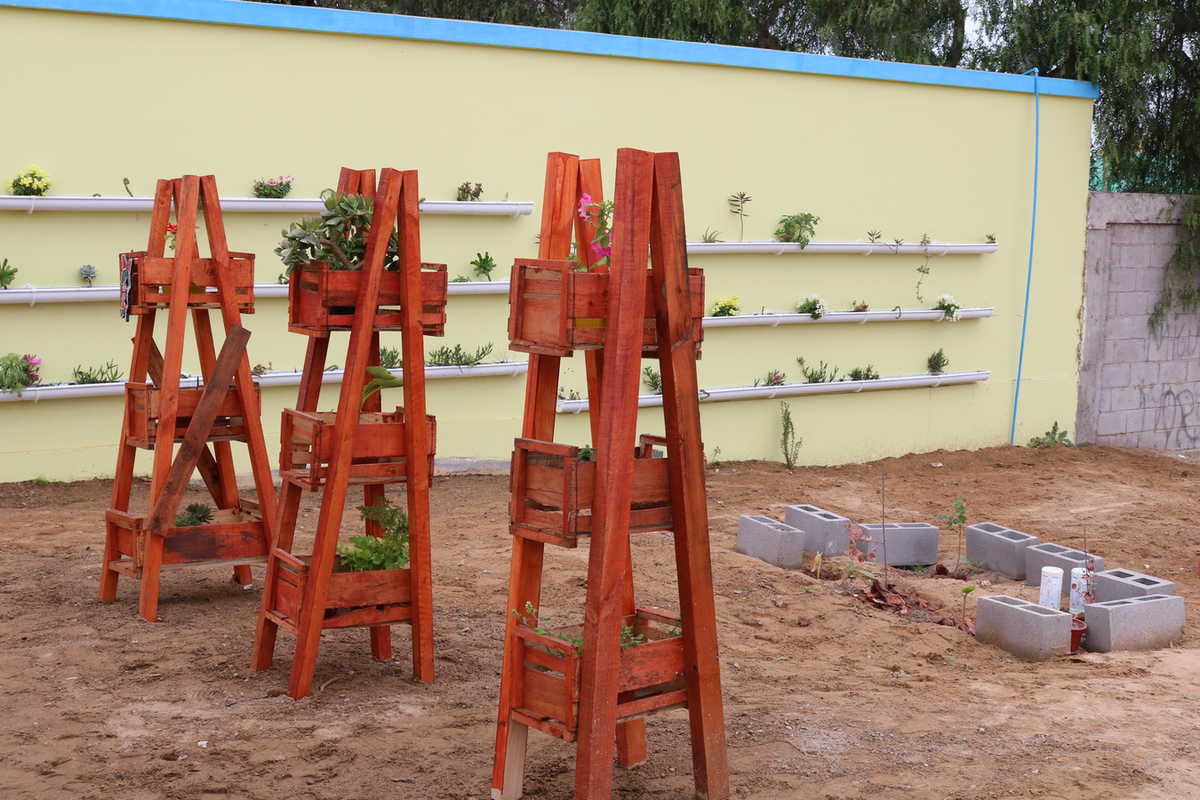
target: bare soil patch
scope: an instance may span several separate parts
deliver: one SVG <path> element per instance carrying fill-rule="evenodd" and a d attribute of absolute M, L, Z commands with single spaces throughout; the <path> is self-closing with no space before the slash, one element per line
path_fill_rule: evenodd
<path fill-rule="evenodd" d="M 1150 452 L 1097 448 L 1055 449 L 996 448 L 973 452 L 938 452 L 834 468 L 785 469 L 772 463 L 728 463 L 708 475 L 732 781 L 737 798 L 1200 798 L 1200 642 L 1192 615 L 1181 647 L 1157 652 L 1068 657 L 1037 665 L 1021 663 L 951 627 L 897 616 L 851 597 L 842 584 L 776 568 L 733 552 L 739 513 L 781 513 L 784 504 L 808 501 L 863 522 L 878 519 L 880 466 L 887 466 L 890 520 L 926 521 L 964 495 L 974 522 L 991 519 L 1057 543 L 1091 547 L 1115 566 L 1126 566 L 1176 581 L 1188 602 L 1200 595 L 1197 465 Z M 282 632 L 273 670 L 257 674 L 247 668 L 259 593 L 240 590 L 220 567 L 173 572 L 164 577 L 160 624 L 147 624 L 135 616 L 136 583 L 123 580 L 116 605 L 95 601 L 108 481 L 0 486 L 0 796 L 18 798 L 480 798 L 488 796 L 510 543 L 505 476 L 438 477 L 433 494 L 438 683 L 423 686 L 410 680 L 407 629 L 395 629 L 396 661 L 371 662 L 366 631 L 329 632 L 324 636 L 313 696 L 296 703 L 283 694 L 293 641 Z M 686 715 L 676 710 L 649 720 L 650 763 L 615 774 L 621 798 L 691 797 Z M 558 620 L 572 619 L 582 602 L 587 543 L 574 551 L 548 550 L 544 609 Z M 526 797 L 560 799 L 571 795 L 573 747 L 533 734 Z M 634 539 L 641 602 L 676 607 L 669 536 L 650 533 Z M 960 580 L 894 573 L 891 581 L 958 615 Z M 1036 591 L 994 574 L 974 575 L 978 595 L 1005 593 L 1034 598 Z M 315 505 L 309 497 L 300 524 L 306 536 L 316 523 Z M 952 564 L 954 540 L 943 532 L 942 547 Z"/>

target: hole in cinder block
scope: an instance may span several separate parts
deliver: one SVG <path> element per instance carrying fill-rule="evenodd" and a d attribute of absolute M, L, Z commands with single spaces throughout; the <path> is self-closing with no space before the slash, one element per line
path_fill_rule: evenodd
<path fill-rule="evenodd" d="M 1002 526 L 997 525 L 993 523 L 983 523 L 976 526 L 980 529 L 989 532 L 995 532 L 1003 530 Z"/>
<path fill-rule="evenodd" d="M 1018 532 L 1007 530 L 1000 534 L 1001 537 L 1014 541 L 1019 541 L 1028 539 L 1033 537 L 1026 534 L 1022 534 Z"/>
<path fill-rule="evenodd" d="M 1138 602 L 1160 599 L 1166 596 L 1164 595 L 1147 595 L 1139 597 L 1132 598 L 1133 601 Z"/>
<path fill-rule="evenodd" d="M 1025 608 L 1029 611 L 1029 612 L 1048 616 L 1062 613 L 1063 612 L 1031 604 Z"/>
<path fill-rule="evenodd" d="M 823 512 L 818 515 L 826 519 L 834 520 L 838 519 L 838 516 L 827 512 Z"/>
<path fill-rule="evenodd" d="M 1121 570 L 1112 570 L 1104 574 L 1119 578 L 1127 578 L 1132 577 L 1135 573 L 1130 572 Z"/>
<path fill-rule="evenodd" d="M 1009 605 L 1017 606 L 1018 605 L 1025 605 L 1029 603 L 1022 599 L 1003 596 L 998 596 L 990 598 L 990 599 Z"/>
<path fill-rule="evenodd" d="M 1163 581 L 1155 579 L 1143 577 L 1144 578 L 1137 578 L 1131 582 L 1139 584 L 1146 586 L 1154 586 L 1163 583 Z"/>
<path fill-rule="evenodd" d="M 1130 604 L 1130 600 L 1116 600 L 1114 601 L 1108 601 L 1103 603 L 1097 604 L 1106 607 L 1111 607 Z M 1145 598 L 1138 598 L 1141 599 L 1147 599 Z"/>
<path fill-rule="evenodd" d="M 810 505 L 800 505 L 799 508 L 805 511 L 814 512 L 820 511 L 820 509 Z"/>
<path fill-rule="evenodd" d="M 1060 557 L 1076 561 L 1084 561 L 1085 557 L 1084 554 L 1078 551 L 1067 551 L 1059 554 Z"/>
<path fill-rule="evenodd" d="M 927 523 L 904 523 L 899 527 L 908 528 L 923 528 L 927 527 Z"/>
<path fill-rule="evenodd" d="M 1044 552 L 1055 554 L 1065 552 L 1067 548 L 1052 544 L 1042 544 L 1035 546 L 1035 549 Z"/>

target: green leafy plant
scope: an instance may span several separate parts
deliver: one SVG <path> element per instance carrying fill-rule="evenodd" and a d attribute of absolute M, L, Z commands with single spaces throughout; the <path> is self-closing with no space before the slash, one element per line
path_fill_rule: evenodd
<path fill-rule="evenodd" d="M 251 369 L 251 374 L 256 377 L 262 377 L 271 371 L 273 366 L 272 362 L 268 362 L 266 363 L 256 363 Z"/>
<path fill-rule="evenodd" d="M 465 181 L 456 188 L 456 201 L 479 201 L 483 192 L 483 184 L 476 182 Z"/>
<path fill-rule="evenodd" d="M 475 276 L 485 280 L 491 280 L 491 276 L 497 265 L 494 259 L 486 250 L 483 254 L 477 252 L 475 259 L 469 262 L 473 269 Z"/>
<path fill-rule="evenodd" d="M 662 394 L 663 388 L 661 373 L 656 369 L 650 366 L 646 366 L 643 370 L 643 382 L 647 389 L 653 394 Z"/>
<path fill-rule="evenodd" d="M 803 438 L 797 436 L 790 411 L 790 404 L 786 402 L 780 402 L 781 426 L 781 451 L 786 465 L 789 470 L 794 469 L 803 443 Z"/>
<path fill-rule="evenodd" d="M 10 185 L 11 194 L 23 196 L 42 196 L 46 194 L 51 184 L 50 180 L 45 172 L 35 165 L 31 165 L 11 180 Z"/>
<path fill-rule="evenodd" d="M 97 276 L 97 270 L 93 265 L 85 264 L 79 268 L 79 274 L 80 280 L 86 282 L 88 287 L 92 287 L 94 281 Z"/>
<path fill-rule="evenodd" d="M 370 506 L 359 506 L 358 510 L 364 520 L 376 522 L 382 529 L 382 536 L 365 535 L 352 537 L 338 548 L 338 571 L 368 571 L 401 569 L 409 566 L 409 539 L 407 515 L 404 509 L 393 505 L 384 497 L 377 502 Z"/>
<path fill-rule="evenodd" d="M 213 511 L 211 507 L 204 503 L 193 503 L 186 506 L 184 510 L 177 515 L 174 523 L 174 527 L 187 527 L 201 525 L 205 524 L 211 521 L 213 517 Z"/>
<path fill-rule="evenodd" d="M 740 309 L 739 300 L 739 296 L 732 296 L 727 298 L 719 298 L 714 303 L 712 312 L 712 316 L 717 317 L 727 317 L 737 315 Z"/>
<path fill-rule="evenodd" d="M 591 445 L 584 445 L 578 449 L 578 460 L 582 462 L 589 462 L 594 460 L 594 451 Z"/>
<path fill-rule="evenodd" d="M 84 367 L 80 364 L 72 369 L 72 382 L 78 384 L 92 384 L 116 382 L 121 379 L 122 373 L 115 361 L 110 360 L 97 367 Z"/>
<path fill-rule="evenodd" d="M 881 238 L 882 234 L 879 230 L 868 230 L 866 234 L 868 242 L 874 244 L 879 242 Z"/>
<path fill-rule="evenodd" d="M 934 521 L 944 526 L 956 535 L 957 541 L 956 551 L 955 574 L 959 571 L 962 558 L 963 535 L 967 521 L 968 510 L 964 498 L 957 496 L 953 502 L 953 511 L 949 514 L 934 514 Z"/>
<path fill-rule="evenodd" d="M 294 176 L 278 176 L 273 178 L 260 178 L 254 181 L 253 188 L 254 198 L 268 198 L 277 199 L 285 197 L 291 192 Z"/>
<path fill-rule="evenodd" d="M 710 228 L 706 228 L 700 240 L 705 243 L 713 243 L 720 242 L 720 232 Z"/>
<path fill-rule="evenodd" d="M 399 369 L 403 367 L 403 359 L 401 347 L 385 346 L 380 346 L 380 365 L 386 369 Z"/>
<path fill-rule="evenodd" d="M 23 389 L 38 383 L 40 379 L 38 368 L 42 362 L 40 358 L 29 354 L 22 355 L 14 353 L 10 353 L 0 358 L 0 391 L 13 392 L 19 395 Z"/>
<path fill-rule="evenodd" d="M 404 384 L 403 379 L 394 375 L 382 366 L 371 366 L 366 369 L 367 373 L 372 376 L 372 380 L 364 385 L 360 401 L 360 409 L 372 395 L 386 388 L 401 388 Z"/>
<path fill-rule="evenodd" d="M 960 591 L 962 599 L 961 619 L 966 620 L 966 607 L 967 597 L 978 588 L 974 585 L 968 585 L 963 587 Z"/>
<path fill-rule="evenodd" d="M 369 197 L 353 194 L 341 194 L 327 189 L 321 196 L 324 206 L 319 216 L 305 218 L 292 224 L 283 234 L 283 238 L 274 251 L 282 259 L 288 276 L 299 266 L 311 261 L 326 261 L 333 270 L 354 270 L 362 268 L 373 215 L 373 202 Z M 399 249 L 397 233 L 393 230 L 390 235 L 384 258 L 385 269 L 393 271 L 399 269 Z"/>
<path fill-rule="evenodd" d="M 994 233 L 988 233 L 985 237 L 987 244 L 996 244 L 997 240 Z"/>
<path fill-rule="evenodd" d="M 929 373 L 935 375 L 942 374 L 949 365 L 950 362 L 943 349 L 941 347 L 927 358 L 927 365 Z"/>
<path fill-rule="evenodd" d="M 856 367 L 851 369 L 846 375 L 846 379 L 852 381 L 878 380 L 881 374 L 870 364 L 865 367 Z"/>
<path fill-rule="evenodd" d="M 809 367 L 806 361 L 803 357 L 797 357 L 797 363 L 800 368 L 805 383 L 816 383 L 833 382 L 838 379 L 839 370 L 835 367 L 831 367 L 824 361 L 819 362 L 818 366 L 814 367 Z"/>
<path fill-rule="evenodd" d="M 824 301 L 816 294 L 808 294 L 805 299 L 797 303 L 796 308 L 797 312 L 809 314 L 814 319 L 819 319 L 827 313 L 827 307 Z"/>
<path fill-rule="evenodd" d="M 8 289 L 14 280 L 19 270 L 15 266 L 11 266 L 7 258 L 0 260 L 0 289 Z"/>
<path fill-rule="evenodd" d="M 458 275 L 449 281 L 451 282 L 459 283 L 464 282 L 470 282 L 470 278 L 464 275 Z"/>
<path fill-rule="evenodd" d="M 524 607 L 524 614 L 514 608 L 511 612 L 518 623 L 540 635 L 550 637 L 571 645 L 576 649 L 578 655 L 582 656 L 584 649 L 584 641 L 580 635 L 566 631 L 549 629 L 541 626 L 538 619 L 539 615 L 538 609 L 527 601 Z M 641 645 L 645 642 L 645 635 L 641 633 L 635 633 L 634 628 L 628 625 L 622 625 L 620 639 L 620 646 L 622 651 Z M 549 654 L 558 658 L 564 657 L 565 653 L 550 649 Z M 682 635 L 668 633 L 667 637 Z M 549 625 L 549 617 L 545 617 L 544 621 Z"/>
<path fill-rule="evenodd" d="M 464 349 L 459 343 L 452 346 L 440 346 L 430 351 L 426 357 L 426 366 L 473 366 L 483 362 L 485 358 L 493 352 L 494 344 L 490 342 L 471 351 Z"/>
<path fill-rule="evenodd" d="M 738 192 L 729 196 L 727 200 L 730 212 L 739 217 L 739 241 L 744 240 L 744 220 L 748 215 L 747 206 L 753 199 L 750 195 L 744 192 Z"/>
<path fill-rule="evenodd" d="M 759 379 L 755 379 L 754 386 L 781 386 L 786 384 L 786 377 L 785 373 L 779 370 L 772 369 L 768 371 L 764 377 Z"/>
<path fill-rule="evenodd" d="M 948 294 L 943 294 L 938 297 L 933 309 L 943 311 L 943 319 L 950 321 L 958 321 L 960 317 L 960 306 L 952 295 Z"/>
<path fill-rule="evenodd" d="M 1057 421 L 1054 421 L 1051 428 L 1047 432 L 1041 436 L 1035 436 L 1030 439 L 1028 446 L 1034 448 L 1049 448 L 1059 446 L 1064 446 L 1068 447 L 1073 446 L 1073 442 L 1069 439 L 1068 430 L 1064 428 L 1060 429 Z"/>
<path fill-rule="evenodd" d="M 803 250 L 809 243 L 815 233 L 816 226 L 821 218 L 808 212 L 781 216 L 774 232 L 774 238 L 780 242 L 798 243 Z"/>

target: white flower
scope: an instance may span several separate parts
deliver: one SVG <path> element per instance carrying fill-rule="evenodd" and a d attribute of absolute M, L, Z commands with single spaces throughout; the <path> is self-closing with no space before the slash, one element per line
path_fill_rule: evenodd
<path fill-rule="evenodd" d="M 955 305 L 954 297 L 949 294 L 943 294 L 938 297 L 937 301 L 939 305 Z"/>

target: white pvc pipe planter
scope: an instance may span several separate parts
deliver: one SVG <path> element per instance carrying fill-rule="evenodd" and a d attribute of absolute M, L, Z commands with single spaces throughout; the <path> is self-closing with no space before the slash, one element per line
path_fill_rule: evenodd
<path fill-rule="evenodd" d="M 790 383 L 779 386 L 758 386 L 726 387 L 701 390 L 700 402 L 716 402 L 747 399 L 770 399 L 796 396 L 928 387 L 969 384 L 986 380 L 991 376 L 989 370 L 944 373 L 939 375 L 926 374 L 886 377 L 873 380 L 814 383 Z M 560 400 L 557 404 L 557 413 L 579 413 L 588 409 L 589 403 L 587 399 L 574 400 Z M 638 399 L 638 407 L 657 407 L 662 405 L 662 396 L 657 394 L 641 394 Z"/>
<path fill-rule="evenodd" d="M 28 196 L 0 195 L 0 210 L 33 212 L 142 212 L 151 210 L 153 198 L 148 196 L 121 197 L 117 196 L 86 196 L 72 195 Z M 420 211 L 425 214 L 448 215 L 518 216 L 532 214 L 533 202 L 485 201 L 427 201 L 420 202 Z M 318 213 L 325 207 L 320 198 L 284 198 L 222 197 L 221 206 L 223 212 L 275 213 L 301 214 Z"/>
<path fill-rule="evenodd" d="M 0 403 L 7 402 L 51 400 L 123 395 L 125 381 L 116 382 L 92 384 L 71 384 L 28 387 L 19 394 L 12 392 L 0 392 Z M 430 380 L 503 376 L 513 376 L 523 374 L 528 371 L 528 363 L 524 361 L 484 363 L 472 366 L 442 366 L 425 368 L 425 377 Z M 300 383 L 301 371 L 279 371 L 257 376 L 255 380 L 261 387 L 294 386 Z M 342 383 L 344 369 L 325 371 L 322 384 Z M 180 384 L 185 387 L 200 385 L 199 378 L 185 378 Z M 388 370 L 397 377 L 403 377 L 403 369 Z"/>
<path fill-rule="evenodd" d="M 119 286 L 102 286 L 38 287 L 26 285 L 21 287 L 0 290 L 0 304 L 33 305 L 40 304 L 87 302 L 113 302 L 119 300 Z M 448 295 L 479 295 L 508 294 L 510 283 L 506 280 L 492 281 L 448 282 Z M 288 294 L 288 285 L 275 282 L 261 282 L 254 285 L 255 298 L 285 298 Z"/>
<path fill-rule="evenodd" d="M 994 253 L 998 248 L 997 243 L 952 243 L 934 242 L 928 245 L 917 243 L 903 243 L 899 245 L 884 243 L 829 241 L 814 241 L 802 248 L 799 244 L 774 241 L 714 242 L 689 242 L 686 249 L 689 254 L 709 254 L 713 255 L 730 254 L 846 254 L 923 255 L 927 252 L 932 256 L 985 254 Z"/>
<path fill-rule="evenodd" d="M 768 312 L 717 317 L 705 316 L 702 321 L 704 328 L 756 326 L 766 326 L 775 327 L 780 325 L 803 324 L 887 322 L 908 321 L 935 321 L 944 320 L 944 312 L 934 309 L 902 309 L 898 311 L 869 311 L 863 312 L 841 311 L 828 312 L 815 320 L 810 314 L 795 312 Z M 993 317 L 994 308 L 989 307 L 959 309 L 959 320 Z"/>

